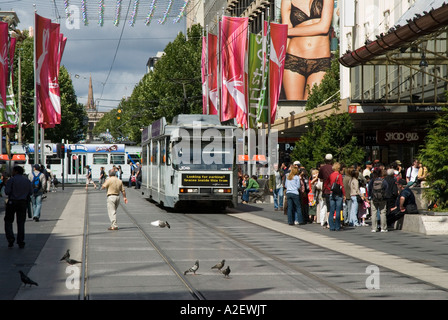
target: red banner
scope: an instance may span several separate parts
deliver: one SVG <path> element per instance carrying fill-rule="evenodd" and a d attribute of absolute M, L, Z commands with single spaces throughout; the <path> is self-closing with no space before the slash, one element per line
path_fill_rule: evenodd
<path fill-rule="evenodd" d="M 218 114 L 218 99 L 219 99 L 217 82 L 218 78 L 218 71 L 217 62 L 218 58 L 217 45 L 217 36 L 212 34 L 208 34 L 208 38 L 204 37 L 203 40 L 202 70 L 203 74 L 203 114 L 212 114 L 214 115 Z M 207 94 L 208 91 L 209 105 L 208 107 L 209 109 L 207 113 L 207 102 L 206 100 Z"/>
<path fill-rule="evenodd" d="M 245 63 L 247 44 L 248 18 L 231 17 L 223 16 L 221 27 L 221 41 L 222 63 L 221 63 L 222 77 L 221 121 L 225 121 L 233 118 L 237 118 L 237 123 L 242 125 L 247 126 L 247 114 L 245 68 Z"/>
<path fill-rule="evenodd" d="M 4 22 L 0 22 L 0 91 L 1 103 L 0 110 L 2 114 L 4 114 L 6 105 L 7 87 L 9 71 L 9 61 L 8 57 L 9 49 L 9 44 L 8 46 L 9 41 L 8 24 Z M 5 119 L 1 119 L 2 123 Z"/>
<path fill-rule="evenodd" d="M 36 94 L 37 102 L 38 124 L 50 124 L 47 109 L 52 108 L 49 94 L 49 76 L 50 44 L 51 24 L 51 20 L 38 16 L 40 15 L 35 14 L 35 40 L 36 50 L 35 48 L 36 55 L 35 59 L 36 63 Z"/>
<path fill-rule="evenodd" d="M 60 24 L 52 23 L 50 19 L 43 18 L 36 14 L 35 16 L 36 32 L 35 36 L 36 46 L 36 89 L 38 116 L 38 122 L 44 128 L 51 128 L 61 123 L 61 114 L 60 93 L 58 79 L 60 64 L 65 43 L 63 36 L 60 33 Z"/>
<path fill-rule="evenodd" d="M 270 25 L 270 37 L 271 41 L 270 50 L 270 63 L 269 67 L 270 85 L 269 90 L 271 111 L 270 109 L 271 119 L 271 123 L 274 123 L 277 111 L 277 106 L 281 90 L 283 75 L 287 41 L 288 29 L 288 25 L 284 24 L 279 24 L 271 22 Z"/>

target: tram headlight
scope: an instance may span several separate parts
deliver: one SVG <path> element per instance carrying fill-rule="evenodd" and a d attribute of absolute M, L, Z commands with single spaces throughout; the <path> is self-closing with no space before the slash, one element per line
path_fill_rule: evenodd
<path fill-rule="evenodd" d="M 231 193 L 232 191 L 232 189 L 230 188 L 215 188 L 214 191 L 214 193 Z"/>
<path fill-rule="evenodd" d="M 198 188 L 180 188 L 180 193 L 198 193 Z"/>

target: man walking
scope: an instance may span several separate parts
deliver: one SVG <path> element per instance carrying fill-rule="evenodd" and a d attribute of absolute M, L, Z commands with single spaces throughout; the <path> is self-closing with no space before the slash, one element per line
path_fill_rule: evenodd
<path fill-rule="evenodd" d="M 12 177 L 8 180 L 5 188 L 5 192 L 8 196 L 8 202 L 6 206 L 5 216 L 4 220 L 5 224 L 5 233 L 8 243 L 8 247 L 13 247 L 15 239 L 13 229 L 14 216 L 16 215 L 17 223 L 17 243 L 20 248 L 24 248 L 25 244 L 24 240 L 25 236 L 25 228 L 26 212 L 29 198 L 33 193 L 32 183 L 23 175 L 24 171 L 22 167 L 18 166 L 14 166 L 12 173 Z"/>
<path fill-rule="evenodd" d="M 109 170 L 109 177 L 102 186 L 101 189 L 107 189 L 107 207 L 109 218 L 111 222 L 111 226 L 107 230 L 118 230 L 117 220 L 116 215 L 117 209 L 120 202 L 120 191 L 123 195 L 125 204 L 129 203 L 128 202 L 125 190 L 122 181 L 116 177 L 116 172 L 113 170 Z"/>
<path fill-rule="evenodd" d="M 41 172 L 41 168 L 39 164 L 34 164 L 33 170 L 28 177 L 31 182 L 33 190 L 33 194 L 31 196 L 31 202 L 33 209 L 33 220 L 37 222 L 39 221 L 41 213 L 42 201 L 43 194 L 46 184 L 46 180 L 45 175 Z"/>

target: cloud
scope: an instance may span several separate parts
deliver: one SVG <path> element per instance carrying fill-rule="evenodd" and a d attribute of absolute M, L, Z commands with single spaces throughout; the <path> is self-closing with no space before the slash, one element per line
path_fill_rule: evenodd
<path fill-rule="evenodd" d="M 85 26 L 82 21 L 83 14 L 79 11 L 79 28 L 75 28 L 71 25 L 66 23 L 64 1 L 32 0 L 10 2 L 11 9 L 17 12 L 20 22 L 19 29 L 27 29 L 34 24 L 34 8 L 39 15 L 50 19 L 54 22 L 59 22 L 55 17 L 60 16 L 61 32 L 68 38 L 63 57 L 62 63 L 71 75 L 79 103 L 86 103 L 90 75 L 93 81 L 94 99 L 103 99 L 98 102 L 101 111 L 107 111 L 116 106 L 123 96 L 129 96 L 135 86 L 145 74 L 147 61 L 159 51 L 163 51 L 167 44 L 175 39 L 179 32 L 185 33 L 185 18 L 178 23 L 172 23 L 178 13 L 183 1 L 175 0 L 167 20 L 163 25 L 157 22 L 164 14 L 168 0 L 157 0 L 157 8 L 150 24 L 145 26 L 146 15 L 149 11 L 149 5 L 151 1 L 141 1 L 134 25 L 130 26 L 129 21 L 132 14 L 134 0 L 122 0 L 121 17 L 118 27 L 114 25 L 116 0 L 105 0 L 104 18 L 103 26 L 99 26 L 98 13 L 98 0 L 86 0 L 89 25 Z M 81 9 L 81 0 L 70 0 L 70 4 Z M 130 5 L 127 19 L 124 19 L 129 6 Z"/>

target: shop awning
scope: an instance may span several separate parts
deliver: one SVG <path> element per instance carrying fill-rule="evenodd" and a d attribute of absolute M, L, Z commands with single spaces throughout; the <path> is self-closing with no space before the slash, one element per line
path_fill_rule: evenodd
<path fill-rule="evenodd" d="M 352 67 L 366 63 L 378 56 L 384 55 L 389 51 L 403 47 L 409 43 L 425 35 L 431 34 L 447 26 L 448 26 L 448 3 L 442 0 L 419 0 L 398 20 L 394 27 L 390 28 L 386 34 L 381 34 L 376 36 L 376 40 L 367 43 L 354 51 L 349 51 L 339 58 L 339 62 L 346 67 Z"/>

